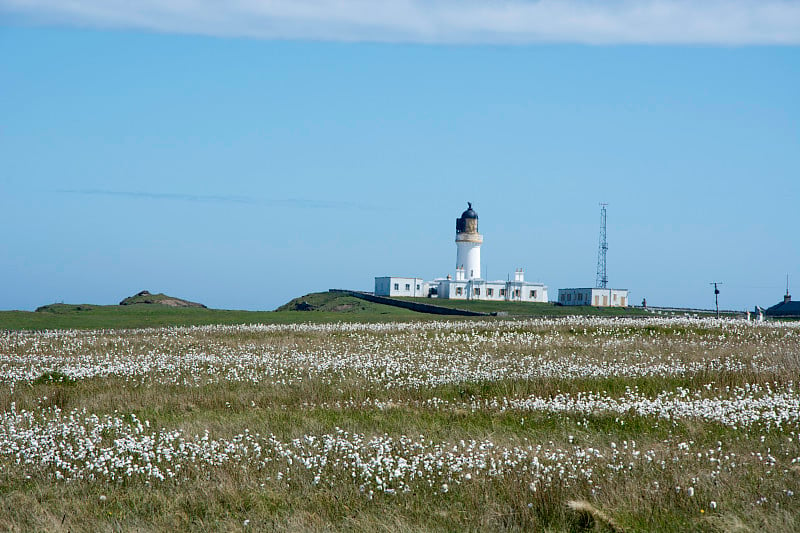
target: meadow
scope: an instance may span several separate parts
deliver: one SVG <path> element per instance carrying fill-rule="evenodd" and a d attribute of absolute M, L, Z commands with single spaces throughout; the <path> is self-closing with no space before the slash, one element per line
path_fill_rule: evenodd
<path fill-rule="evenodd" d="M 752 323 L 741 320 L 662 317 L 586 317 L 312 323 L 0 332 L 0 529 L 14 531 L 212 530 L 371 531 L 800 531 L 800 391 L 800 323 Z"/>
<path fill-rule="evenodd" d="M 312 312 L 296 311 L 288 304 L 274 311 L 258 311 L 215 309 L 142 304 L 126 305 L 67 304 L 59 303 L 42 306 L 34 312 L 24 311 L 0 311 L 0 329 L 26 330 L 71 329 L 116 329 L 233 324 L 288 324 L 306 321 L 313 322 L 365 321 L 376 322 L 384 321 L 426 319 L 426 315 L 395 307 L 371 303 L 351 297 L 329 293 L 313 293 L 292 301 L 309 301 L 320 305 Z"/>

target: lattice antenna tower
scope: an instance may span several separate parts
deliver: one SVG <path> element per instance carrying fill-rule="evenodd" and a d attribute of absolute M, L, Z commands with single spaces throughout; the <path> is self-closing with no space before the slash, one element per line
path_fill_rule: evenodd
<path fill-rule="evenodd" d="M 596 288 L 607 288 L 608 280 L 606 265 L 606 259 L 608 247 L 606 233 L 606 209 L 607 203 L 600 203 L 601 209 L 601 219 L 600 232 L 596 276 Z"/>

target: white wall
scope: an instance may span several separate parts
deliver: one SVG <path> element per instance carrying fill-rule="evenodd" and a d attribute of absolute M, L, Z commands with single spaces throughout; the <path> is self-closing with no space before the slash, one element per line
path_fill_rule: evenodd
<path fill-rule="evenodd" d="M 466 299 L 467 289 L 468 282 L 464 281 L 447 280 L 443 280 L 439 282 L 438 292 L 439 290 L 439 298 L 448 299 Z M 457 295 L 457 288 L 461 287 L 461 295 Z"/>
<path fill-rule="evenodd" d="M 427 293 L 423 293 L 423 286 L 424 282 L 421 278 L 399 277 L 375 277 L 375 294 L 382 296 L 395 296 L 418 297 L 427 296 Z"/>
<path fill-rule="evenodd" d="M 481 265 L 480 250 L 481 244 L 467 241 L 456 241 L 457 247 L 457 258 L 456 267 L 464 267 L 466 279 L 481 278 Z"/>
<path fill-rule="evenodd" d="M 388 296 L 427 297 L 430 287 L 437 287 L 438 298 L 449 299 L 536 302 L 548 302 L 547 286 L 538 283 L 472 280 L 462 280 L 444 279 L 426 282 L 420 278 L 386 276 L 375 278 L 375 294 L 381 296 Z M 519 295 L 515 296 L 514 290 L 519 290 Z M 479 288 L 479 294 L 474 290 Z M 462 290 L 458 295 L 458 288 Z M 492 291 L 491 296 L 488 289 Z"/>
<path fill-rule="evenodd" d="M 571 288 L 569 289 L 559 289 L 558 296 L 558 302 L 564 305 L 589 305 L 601 307 L 626 307 L 629 305 L 628 296 L 628 290 L 622 289 L 580 288 Z"/>

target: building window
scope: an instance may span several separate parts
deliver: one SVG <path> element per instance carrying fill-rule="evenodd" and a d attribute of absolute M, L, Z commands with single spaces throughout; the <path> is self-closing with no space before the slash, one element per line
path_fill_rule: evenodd
<path fill-rule="evenodd" d="M 474 291 L 474 295 L 476 296 L 480 296 L 480 288 L 475 288 Z"/>
<path fill-rule="evenodd" d="M 474 276 L 474 270 L 470 270 L 470 278 L 473 278 Z"/>
<path fill-rule="evenodd" d="M 416 286 L 417 291 L 418 290 L 420 289 L 420 285 L 418 283 Z"/>
<path fill-rule="evenodd" d="M 410 284 L 405 284 L 405 289 L 406 291 L 410 291 Z"/>
<path fill-rule="evenodd" d="M 502 288 L 499 290 L 499 294 L 501 297 L 505 297 L 506 293 L 506 290 Z"/>
<path fill-rule="evenodd" d="M 487 288 L 487 296 L 493 296 L 493 289 L 491 288 Z"/>
<path fill-rule="evenodd" d="M 461 287 L 457 287 L 456 290 L 456 294 L 457 296 L 461 296 L 462 294 L 462 289 Z"/>
<path fill-rule="evenodd" d="M 577 299 L 580 303 L 583 299 L 583 293 L 579 293 L 577 297 Z"/>
<path fill-rule="evenodd" d="M 399 290 L 399 285 L 400 284 L 396 283 L 394 285 L 394 290 Z"/>
<path fill-rule="evenodd" d="M 514 297 L 519 298 L 520 296 L 520 289 L 515 289 L 514 292 Z"/>

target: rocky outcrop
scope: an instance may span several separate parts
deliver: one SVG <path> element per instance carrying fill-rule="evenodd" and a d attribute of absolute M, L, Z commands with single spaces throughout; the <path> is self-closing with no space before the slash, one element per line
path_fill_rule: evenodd
<path fill-rule="evenodd" d="M 162 293 L 153 294 L 145 290 L 136 294 L 121 301 L 119 305 L 152 304 L 164 305 L 172 307 L 183 307 L 206 308 L 206 306 L 202 304 L 168 296 Z"/>

